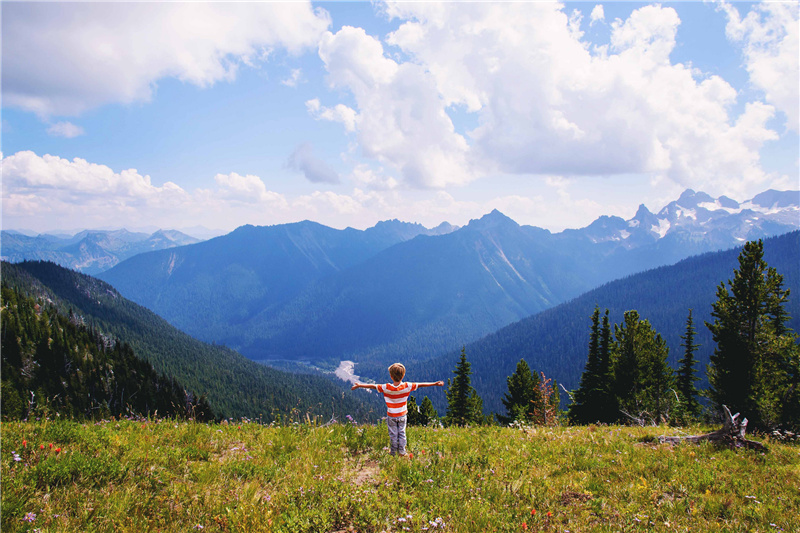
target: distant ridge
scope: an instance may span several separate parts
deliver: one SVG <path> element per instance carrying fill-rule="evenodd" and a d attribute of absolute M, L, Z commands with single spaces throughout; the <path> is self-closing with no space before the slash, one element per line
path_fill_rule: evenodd
<path fill-rule="evenodd" d="M 697 335 L 694 341 L 699 344 L 697 374 L 705 382 L 705 367 L 714 348 L 713 341 L 704 321 L 711 321 L 711 304 L 716 298 L 717 286 L 733 277 L 740 248 L 718 252 L 712 252 L 686 259 L 674 265 L 656 268 L 605 284 L 561 305 L 516 322 L 465 346 L 474 374 L 472 378 L 473 384 L 483 398 L 486 412 L 505 412 L 500 399 L 507 389 L 505 378 L 513 373 L 518 361 L 523 357 L 532 369 L 543 372 L 569 389 L 577 387 L 586 362 L 591 314 L 596 304 L 602 310 L 609 309 L 611 323 L 621 323 L 625 311 L 635 309 L 664 337 L 670 349 L 669 361 L 673 368 L 677 368 L 677 360 L 682 356 L 680 335 L 684 334 L 688 310 L 692 307 Z M 765 261 L 784 277 L 784 287 L 791 291 L 787 312 L 792 317 L 788 324 L 794 331 L 800 332 L 800 230 L 764 240 Z M 425 380 L 450 375 L 460 353 L 454 351 L 449 354 L 414 366 L 415 379 Z M 365 364 L 356 367 L 356 372 L 366 376 L 380 375 L 381 366 Z M 440 410 L 445 405 L 443 395 L 432 390 L 431 398 Z"/>

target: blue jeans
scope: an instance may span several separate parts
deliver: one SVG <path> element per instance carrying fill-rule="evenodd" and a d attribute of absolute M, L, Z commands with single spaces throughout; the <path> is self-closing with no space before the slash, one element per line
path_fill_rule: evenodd
<path fill-rule="evenodd" d="M 387 417 L 387 421 L 390 443 L 390 454 L 393 455 L 397 454 L 404 455 L 406 454 L 406 434 L 407 414 L 400 417 Z"/>

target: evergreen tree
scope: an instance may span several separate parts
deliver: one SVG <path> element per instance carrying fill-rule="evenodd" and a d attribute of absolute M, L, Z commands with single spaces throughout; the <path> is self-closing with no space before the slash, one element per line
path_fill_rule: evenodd
<path fill-rule="evenodd" d="M 526 422 L 533 421 L 535 413 L 541 402 L 538 374 L 533 373 L 525 360 L 521 359 L 518 363 L 515 372 L 507 378 L 508 391 L 504 396 L 502 400 L 507 412 L 506 416 L 498 415 L 499 422 L 509 424 L 515 421 Z"/>
<path fill-rule="evenodd" d="M 668 348 L 663 338 L 652 329 L 649 321 L 640 319 L 638 312 L 633 310 L 624 313 L 624 323 L 620 326 L 615 324 L 615 342 L 612 347 L 614 363 L 614 372 L 615 380 L 614 389 L 621 409 L 637 418 L 648 417 L 654 421 L 659 422 L 668 414 L 672 403 L 668 394 L 673 382 L 673 373 L 667 362 Z"/>
<path fill-rule="evenodd" d="M 455 376 L 452 380 L 448 379 L 448 387 L 446 394 L 448 405 L 445 421 L 447 425 L 453 425 L 464 426 L 468 424 L 480 424 L 484 420 L 482 412 L 483 402 L 471 384 L 471 364 L 467 361 L 465 347 L 462 347 L 460 359 L 453 372 Z"/>
<path fill-rule="evenodd" d="M 687 422 L 698 417 L 701 411 L 701 406 L 698 400 L 698 391 L 694 383 L 700 379 L 696 375 L 695 365 L 697 361 L 694 354 L 699 346 L 694 341 L 696 331 L 693 324 L 693 314 L 691 308 L 686 323 L 686 332 L 680 337 L 683 339 L 684 355 L 679 361 L 679 368 L 677 372 L 676 385 L 679 397 L 678 416 L 679 422 Z"/>
<path fill-rule="evenodd" d="M 434 407 L 432 402 L 428 396 L 425 396 L 420 407 L 419 413 L 423 422 L 422 426 L 423 425 L 427 426 L 433 423 L 437 423 L 439 417 L 437 412 Z"/>
<path fill-rule="evenodd" d="M 579 388 L 574 395 L 573 402 L 570 406 L 568 415 L 571 423 L 614 422 L 617 418 L 617 410 L 616 401 L 612 390 L 613 384 L 610 355 L 611 335 L 607 309 L 604 314 L 601 328 L 600 323 L 600 309 L 596 306 L 592 316 L 592 323 L 590 331 L 589 351 L 585 370 L 582 376 Z"/>
<path fill-rule="evenodd" d="M 747 242 L 738 258 L 739 268 L 734 270 L 733 279 L 717 287 L 717 300 L 712 304 L 714 323 L 705 323 L 712 333 L 716 346 L 708 367 L 710 389 L 708 394 L 716 408 L 725 405 L 733 412 L 742 412 L 756 426 L 769 427 L 799 418 L 796 389 L 798 356 L 797 337 L 785 324 L 788 317 L 784 307 L 790 291 L 783 289 L 783 277 L 763 259 L 763 241 Z"/>
<path fill-rule="evenodd" d="M 589 423 L 597 420 L 596 404 L 593 400 L 599 383 L 600 356 L 599 351 L 599 337 L 600 311 L 596 305 L 591 318 L 590 336 L 587 361 L 580 381 L 579 388 L 573 393 L 573 402 L 569 407 L 569 418 L 572 423 Z"/>
<path fill-rule="evenodd" d="M 407 412 L 408 410 L 407 421 L 408 425 L 418 426 L 423 425 L 422 418 L 419 407 L 414 396 L 409 396 L 407 403 Z"/>

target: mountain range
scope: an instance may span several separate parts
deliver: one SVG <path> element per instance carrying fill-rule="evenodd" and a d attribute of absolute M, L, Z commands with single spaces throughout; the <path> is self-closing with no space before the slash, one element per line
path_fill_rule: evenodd
<path fill-rule="evenodd" d="M 350 360 L 361 361 L 424 360 L 449 351 L 521 319 L 553 307 L 609 281 L 706 252 L 734 247 L 748 240 L 789 232 L 800 227 L 800 191 L 767 191 L 743 203 L 689 190 L 655 214 L 642 205 L 632 220 L 603 216 L 585 228 L 557 233 L 517 223 L 496 210 L 460 228 L 444 225 L 431 231 L 420 226 L 391 220 L 366 230 L 336 230 L 311 222 L 264 227 L 244 226 L 227 235 L 188 246 L 137 255 L 98 275 L 127 297 L 151 309 L 196 338 L 228 345 L 253 359 Z"/>
<path fill-rule="evenodd" d="M 711 252 L 683 260 L 676 264 L 653 269 L 604 284 L 574 299 L 509 325 L 465 346 L 473 373 L 471 382 L 483 399 L 485 412 L 505 412 L 500 399 L 507 390 L 506 377 L 512 374 L 520 359 L 525 359 L 532 369 L 543 372 L 569 390 L 577 388 L 586 363 L 592 312 L 596 305 L 602 311 L 608 308 L 610 324 L 621 324 L 625 310 L 637 310 L 642 319 L 647 319 L 666 342 L 670 350 L 668 361 L 673 368 L 677 368 L 679 359 L 683 356 L 682 339 L 689 310 L 693 309 L 693 320 L 696 330 L 695 343 L 699 345 L 696 370 L 700 389 L 707 385 L 705 370 L 715 346 L 705 322 L 713 321 L 711 304 L 716 300 L 717 287 L 733 277 L 741 247 L 718 252 Z M 791 291 L 785 310 L 790 317 L 787 325 L 796 332 L 800 331 L 800 230 L 764 240 L 764 260 L 783 277 L 784 287 Z M 455 350 L 448 354 L 409 367 L 410 379 L 424 381 L 450 378 L 461 351 Z M 381 379 L 386 370 L 383 365 L 366 362 L 356 366 L 355 373 L 374 379 Z M 426 393 L 440 412 L 447 405 L 441 390 L 426 389 Z"/>
<path fill-rule="evenodd" d="M 96 274 L 112 267 L 124 260 L 140 253 L 196 243 L 200 240 L 175 230 L 159 230 L 150 234 L 130 231 L 124 229 L 115 231 L 86 230 L 73 235 L 64 235 L 42 234 L 32 236 L 11 230 L 3 230 L 0 236 L 2 243 L 0 247 L 2 260 L 14 263 L 29 260 L 41 260 L 50 261 L 65 267 L 89 274 Z"/>

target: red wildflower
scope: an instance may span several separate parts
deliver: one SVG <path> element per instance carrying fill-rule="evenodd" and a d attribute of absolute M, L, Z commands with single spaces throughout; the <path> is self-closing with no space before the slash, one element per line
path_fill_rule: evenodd
<path fill-rule="evenodd" d="M 536 510 L 535 509 L 531 509 L 531 516 L 535 516 L 536 512 Z"/>
<path fill-rule="evenodd" d="M 55 451 L 56 453 L 60 453 L 61 449 L 60 447 L 56 448 Z"/>
<path fill-rule="evenodd" d="M 22 446 L 25 447 L 26 447 L 27 443 L 27 441 L 25 440 L 22 441 Z"/>
<path fill-rule="evenodd" d="M 51 442 L 49 445 L 50 450 L 51 449 L 53 448 L 53 444 Z"/>
<path fill-rule="evenodd" d="M 552 512 L 548 511 L 547 514 L 548 517 L 551 517 L 552 516 Z"/>
<path fill-rule="evenodd" d="M 526 522 L 522 522 L 521 526 L 523 530 L 527 530 L 528 528 L 527 524 Z"/>
<path fill-rule="evenodd" d="M 41 451 L 42 450 L 46 447 L 42 444 L 40 446 Z"/>
<path fill-rule="evenodd" d="M 412 452 L 409 452 L 408 454 L 408 458 L 411 459 L 413 459 L 414 456 Z"/>

